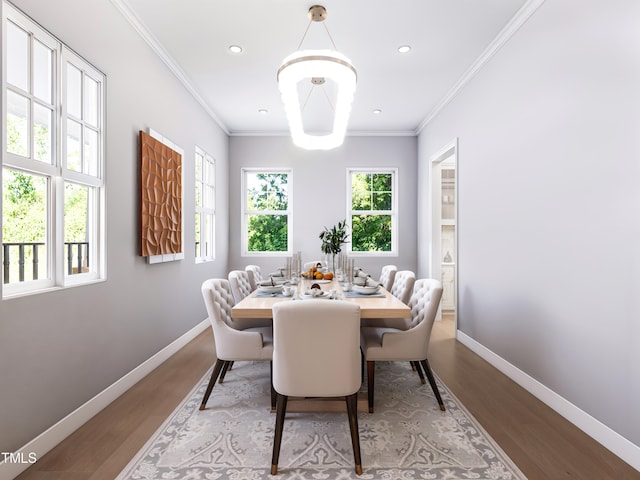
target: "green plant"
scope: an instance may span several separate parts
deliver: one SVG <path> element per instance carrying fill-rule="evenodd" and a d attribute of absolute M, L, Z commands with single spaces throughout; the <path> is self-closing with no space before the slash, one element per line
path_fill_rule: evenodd
<path fill-rule="evenodd" d="M 325 226 L 323 231 L 320 233 L 319 237 L 322 241 L 321 250 L 324 253 L 332 256 L 335 262 L 335 255 L 341 252 L 341 248 L 348 238 L 346 219 L 340 221 L 330 229 Z M 333 269 L 335 271 L 335 263 Z"/>

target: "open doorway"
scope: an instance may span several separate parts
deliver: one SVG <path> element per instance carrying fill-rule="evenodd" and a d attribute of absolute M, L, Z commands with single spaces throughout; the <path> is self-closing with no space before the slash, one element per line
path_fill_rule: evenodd
<path fill-rule="evenodd" d="M 457 328 L 457 283 L 458 261 L 457 234 L 458 229 L 457 218 L 457 138 L 431 158 L 431 248 L 430 262 L 432 278 L 437 278 L 441 280 L 443 285 L 443 294 L 438 318 L 454 322 L 454 332 Z"/>

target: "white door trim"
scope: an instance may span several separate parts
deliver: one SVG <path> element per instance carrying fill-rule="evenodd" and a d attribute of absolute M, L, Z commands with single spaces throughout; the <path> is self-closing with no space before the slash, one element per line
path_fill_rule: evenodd
<path fill-rule="evenodd" d="M 431 194 L 429 203 L 431 208 L 428 210 L 429 216 L 428 220 L 430 236 L 429 261 L 429 274 L 431 278 L 441 278 L 440 253 L 440 214 L 442 206 L 441 203 L 441 189 L 440 184 L 436 182 L 436 175 L 434 174 L 442 162 L 453 156 L 456 167 L 455 210 L 456 227 L 455 232 L 455 244 L 454 259 L 455 265 L 454 276 L 456 323 L 456 329 L 457 331 L 458 296 L 458 226 L 459 170 L 458 147 L 458 138 L 456 137 L 446 144 L 433 155 L 429 158 L 430 170 L 430 187 Z M 441 319 L 441 311 L 439 311 L 437 319 Z M 440 180 L 439 174 L 437 177 Z"/>

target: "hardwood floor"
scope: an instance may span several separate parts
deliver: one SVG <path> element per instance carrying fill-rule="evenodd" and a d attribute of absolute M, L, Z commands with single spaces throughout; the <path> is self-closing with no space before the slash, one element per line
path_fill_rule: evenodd
<path fill-rule="evenodd" d="M 500 445 L 530 480 L 592 479 L 605 480 L 623 480 L 640 479 L 640 473 L 593 440 L 454 339 L 453 320 L 449 318 L 435 324 L 429 360 L 435 372 Z M 212 333 L 207 330 L 64 441 L 17 478 L 21 480 L 110 480 L 117 475 L 214 362 Z"/>

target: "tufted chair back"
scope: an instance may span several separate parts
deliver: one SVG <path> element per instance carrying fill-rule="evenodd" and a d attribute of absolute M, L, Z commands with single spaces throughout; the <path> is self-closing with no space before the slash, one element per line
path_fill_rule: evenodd
<path fill-rule="evenodd" d="M 400 299 L 403 303 L 408 304 L 410 298 L 413 290 L 415 281 L 416 281 L 414 272 L 408 270 L 396 271 L 393 284 L 390 293 L 397 298 Z"/>
<path fill-rule="evenodd" d="M 255 290 L 263 279 L 261 268 L 257 265 L 246 265 L 245 269 L 249 274 L 249 283 L 250 281 L 252 291 Z"/>
<path fill-rule="evenodd" d="M 231 310 L 235 303 L 228 281 L 220 279 L 211 279 L 204 282 L 202 286 L 202 291 L 203 297 L 209 318 L 213 326 L 213 319 L 215 318 L 223 322 L 229 326 L 233 326 L 233 320 L 231 316 Z M 205 290 L 206 283 L 206 292 Z"/>
<path fill-rule="evenodd" d="M 424 322 L 430 332 L 436 317 L 443 290 L 441 282 L 434 279 L 420 279 L 415 282 L 412 295 L 409 301 L 408 305 L 411 310 L 411 319 L 410 328 L 415 327 Z M 426 336 L 430 338 L 430 334 Z"/>
<path fill-rule="evenodd" d="M 208 279 L 202 285 L 201 290 L 206 307 L 213 330 L 217 357 L 226 361 L 249 360 L 270 360 L 273 352 L 273 347 L 269 332 L 258 329 L 254 331 L 242 330 L 237 330 L 231 327 L 231 312 L 234 302 L 228 279 Z"/>
<path fill-rule="evenodd" d="M 382 267 L 381 272 L 379 279 L 379 284 L 388 291 L 390 291 L 394 283 L 395 276 L 397 271 L 397 265 L 386 265 Z"/>
<path fill-rule="evenodd" d="M 235 303 L 239 303 L 243 299 L 249 295 L 254 289 L 251 284 L 249 271 L 235 270 L 228 273 L 228 280 Z"/>

